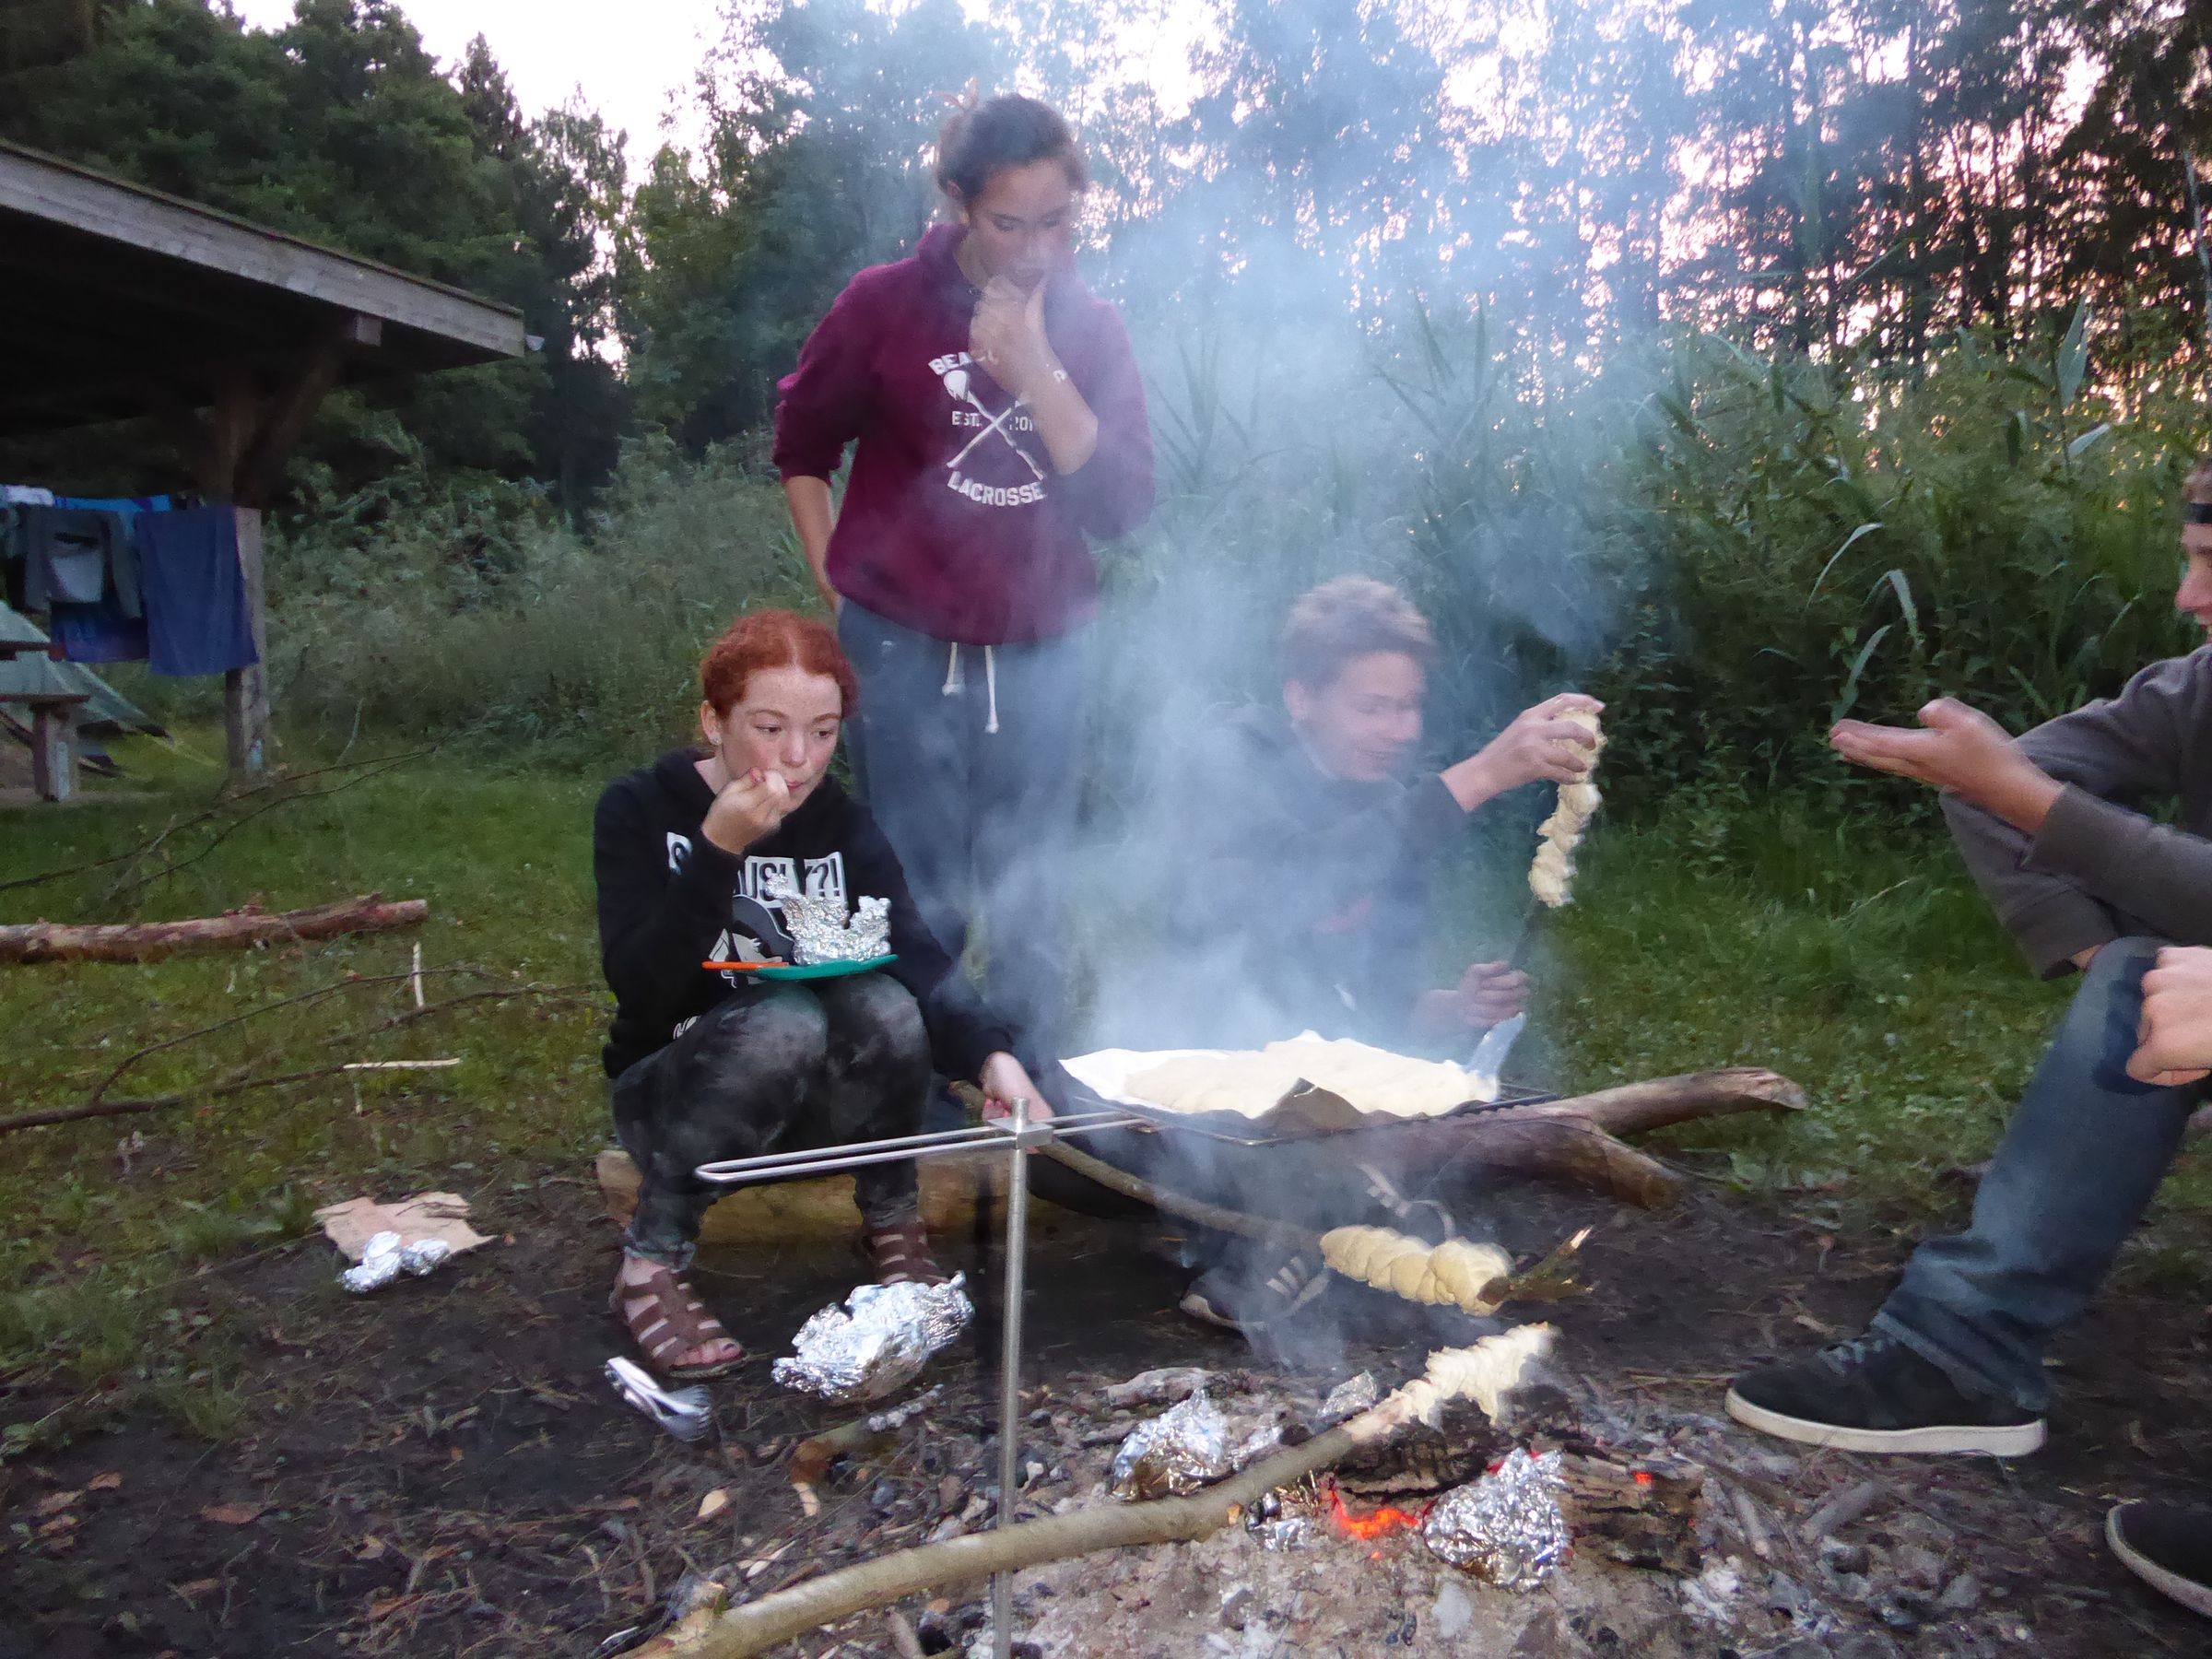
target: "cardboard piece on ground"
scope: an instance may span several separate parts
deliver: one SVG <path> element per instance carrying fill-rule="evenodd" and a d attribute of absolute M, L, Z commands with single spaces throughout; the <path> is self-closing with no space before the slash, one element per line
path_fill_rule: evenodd
<path fill-rule="evenodd" d="M 469 1204 L 455 1193 L 422 1193 L 386 1206 L 364 1195 L 313 1212 L 324 1233 L 350 1261 L 360 1262 L 370 1240 L 381 1231 L 397 1231 L 406 1245 L 431 1237 L 446 1241 L 456 1255 L 491 1241 L 468 1225 Z"/>

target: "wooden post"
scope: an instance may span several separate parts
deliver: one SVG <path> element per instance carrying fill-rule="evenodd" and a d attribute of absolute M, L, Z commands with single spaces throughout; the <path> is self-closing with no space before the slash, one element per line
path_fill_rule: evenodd
<path fill-rule="evenodd" d="M 32 771 L 35 794 L 47 802 L 65 803 L 76 793 L 74 732 L 77 712 L 88 697 L 81 693 L 42 693 L 25 698 L 32 712 Z"/>
<path fill-rule="evenodd" d="M 270 711 L 267 689 L 262 512 L 258 507 L 234 506 L 237 548 L 257 662 L 225 673 L 225 694 L 228 764 L 232 777 L 258 777 L 266 771 Z"/>

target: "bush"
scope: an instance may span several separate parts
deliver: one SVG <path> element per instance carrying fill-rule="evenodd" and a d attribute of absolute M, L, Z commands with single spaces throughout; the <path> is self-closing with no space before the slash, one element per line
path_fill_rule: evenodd
<path fill-rule="evenodd" d="M 271 539 L 271 664 L 276 706 L 288 732 L 322 747 L 345 746 L 359 735 L 551 743 L 595 754 L 631 753 L 684 731 L 696 699 L 694 670 L 706 642 L 740 609 L 759 604 L 808 605 L 812 592 L 775 482 L 729 452 L 686 463 L 665 440 L 629 446 L 595 518 L 579 534 L 532 488 L 495 483 L 433 494 L 382 489 Z"/>

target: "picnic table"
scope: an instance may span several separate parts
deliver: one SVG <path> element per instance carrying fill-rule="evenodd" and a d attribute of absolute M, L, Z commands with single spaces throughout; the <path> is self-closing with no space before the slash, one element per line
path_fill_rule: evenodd
<path fill-rule="evenodd" d="M 67 801 L 75 794 L 76 773 L 75 734 L 78 714 L 90 694 L 68 685 L 52 665 L 52 645 L 36 629 L 24 624 L 16 628 L 0 627 L 0 662 L 29 656 L 44 667 L 44 673 L 27 686 L 8 689 L 4 700 L 25 706 L 30 712 L 33 786 L 41 799 L 56 803 Z"/>

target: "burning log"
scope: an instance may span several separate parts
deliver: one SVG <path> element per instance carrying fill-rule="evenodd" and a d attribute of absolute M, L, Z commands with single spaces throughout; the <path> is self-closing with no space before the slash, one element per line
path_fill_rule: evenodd
<path fill-rule="evenodd" d="M 1194 1540 L 1221 1530 L 1266 1493 L 1320 1473 L 1362 1447 L 1380 1445 L 1416 1422 L 1435 1420 L 1447 1402 L 1470 1399 L 1494 1418 L 1500 1401 L 1548 1347 L 1553 1334 L 1548 1325 L 1530 1325 L 1484 1339 L 1469 1347 L 1432 1353 L 1426 1372 L 1365 1412 L 1192 1496 L 1075 1512 L 905 1550 L 817 1577 L 726 1612 L 690 1651 L 700 1659 L 733 1659 L 763 1652 L 817 1627 L 947 1583 L 974 1580 L 1106 1548 Z"/>
<path fill-rule="evenodd" d="M 372 893 L 359 898 L 275 914 L 253 903 L 217 917 L 124 924 L 66 924 L 41 923 L 0 925 L 0 963 L 32 964 L 67 960 L 147 962 L 186 951 L 245 947 L 264 942 L 318 939 L 417 925 L 428 917 L 426 900 L 382 901 L 381 894 Z"/>

